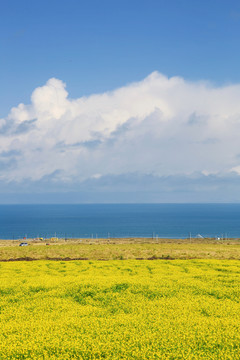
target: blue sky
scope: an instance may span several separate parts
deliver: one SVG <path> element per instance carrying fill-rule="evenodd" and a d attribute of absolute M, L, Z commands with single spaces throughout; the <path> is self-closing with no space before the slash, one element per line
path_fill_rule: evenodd
<path fill-rule="evenodd" d="M 0 106 L 1 116 L 6 116 L 11 107 L 21 102 L 27 102 L 34 88 L 43 84 L 51 77 L 56 77 L 67 83 L 69 94 L 73 97 L 106 91 L 140 80 L 156 70 L 168 76 L 178 75 L 191 80 L 207 79 L 217 83 L 236 82 L 240 81 L 239 62 L 240 3 L 236 1 L 218 0 L 201 1 L 183 0 L 157 0 L 143 1 L 139 0 L 117 1 L 107 0 L 97 1 L 61 0 L 41 1 L 31 0 L 15 1 L 1 1 L 0 10 L 0 40 L 1 52 L 0 63 L 1 73 Z"/>
<path fill-rule="evenodd" d="M 1 74 L 0 99 L 0 177 L 3 202 L 13 201 L 15 192 L 22 203 L 25 193 L 35 194 L 47 193 L 52 202 L 64 200 L 70 192 L 77 194 L 78 201 L 103 201 L 106 197 L 111 202 L 127 199 L 131 193 L 131 201 L 183 202 L 200 201 L 240 201 L 235 195 L 240 169 L 238 142 L 239 92 L 240 75 L 239 68 L 240 3 L 236 1 L 214 0 L 205 1 L 175 0 L 123 1 L 31 0 L 16 1 L 11 0 L 0 3 L 0 70 Z M 225 153 L 220 150 L 230 142 L 231 146 Z M 132 184 L 138 184 L 134 194 Z M 226 183 L 227 193 L 222 193 Z"/>

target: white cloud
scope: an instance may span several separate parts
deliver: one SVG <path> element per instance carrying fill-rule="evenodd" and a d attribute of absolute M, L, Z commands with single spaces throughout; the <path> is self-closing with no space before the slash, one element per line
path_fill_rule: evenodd
<path fill-rule="evenodd" d="M 69 98 L 65 85 L 61 80 L 52 78 L 43 86 L 33 90 L 30 105 L 20 104 L 12 109 L 6 119 L 0 119 L 0 179 L 5 181 L 29 179 L 35 181 L 54 173 L 58 180 L 66 182 L 73 181 L 80 181 L 90 178 L 105 176 L 109 174 L 116 175 L 132 172 L 162 176 L 199 173 L 206 174 L 226 174 L 234 171 L 239 174 L 240 160 L 239 132 L 240 128 L 240 85 L 216 87 L 206 82 L 189 82 L 179 77 L 168 78 L 161 74 L 155 72 L 142 81 L 131 84 L 111 92 L 73 99 Z"/>

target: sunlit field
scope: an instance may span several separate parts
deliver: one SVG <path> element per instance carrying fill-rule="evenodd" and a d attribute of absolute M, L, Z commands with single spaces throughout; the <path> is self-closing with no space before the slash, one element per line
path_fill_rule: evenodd
<path fill-rule="evenodd" d="M 239 359 L 240 347 L 240 262 L 233 260 L 167 260 L 61 261 L 40 261 L 31 262 L 1 262 L 0 267 L 0 359 L 7 359 Z"/>
<path fill-rule="evenodd" d="M 240 260 L 240 239 L 235 239 L 219 241 L 211 239 L 192 239 L 192 241 L 180 239 L 135 239 L 102 239 L 94 240 L 80 239 L 64 241 L 63 240 L 55 241 L 48 240 L 42 242 L 28 241 L 29 246 L 21 247 L 19 245 L 22 241 L 11 241 L 4 240 L 0 241 L 0 261 L 3 260 L 54 260 L 58 259 L 65 260 L 83 260 L 116 260 L 145 259 L 233 259 Z"/>

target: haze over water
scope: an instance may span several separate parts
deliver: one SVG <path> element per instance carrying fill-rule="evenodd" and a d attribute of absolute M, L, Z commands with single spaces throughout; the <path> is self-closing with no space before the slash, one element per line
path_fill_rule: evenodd
<path fill-rule="evenodd" d="M 225 238 L 230 237 L 240 237 L 240 204 L 82 204 L 80 205 L 0 205 L 0 239 L 16 239 L 25 237 L 29 238 L 40 237 L 51 237 L 53 236 L 71 238 L 82 237 L 82 238 L 135 237 L 150 237 L 154 236 L 172 238 L 184 238 L 189 237 L 190 233 L 193 238 L 199 234 L 206 237 L 221 237 Z"/>

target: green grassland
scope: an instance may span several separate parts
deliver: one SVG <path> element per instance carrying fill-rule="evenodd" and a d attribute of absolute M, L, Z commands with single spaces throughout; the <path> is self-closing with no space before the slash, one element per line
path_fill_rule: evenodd
<path fill-rule="evenodd" d="M 175 260 L 138 260 L 130 259 L 125 261 L 119 260 L 99 261 L 93 260 L 51 261 L 47 260 L 31 261 L 0 262 L 0 360 L 12 359 L 130 359 L 239 359 L 240 349 L 240 262 L 235 260 L 199 259 Z M 81 245 L 69 245 L 68 254 L 64 253 L 63 245 L 52 246 L 59 256 L 67 257 L 72 251 L 76 256 L 99 257 L 112 257 L 119 253 L 125 258 L 141 255 L 151 256 L 155 254 L 160 256 L 165 250 L 171 255 L 169 247 L 159 249 L 153 244 L 136 245 L 135 249 L 124 251 L 126 244 L 119 248 L 111 248 L 107 245 L 108 250 L 95 247 L 104 245 L 83 245 L 87 247 L 84 251 Z M 50 251 L 50 247 L 36 246 L 37 255 L 46 256 L 45 252 L 41 253 L 40 248 Z M 221 247 L 216 249 L 213 244 L 209 244 L 222 258 Z M 80 246 L 78 252 L 74 249 L 70 246 Z M 181 253 L 188 250 L 188 246 L 181 250 Z M 177 251 L 179 247 L 169 244 Z M 23 251 L 32 251 L 30 246 Z M 198 246 L 194 251 L 199 251 Z"/>

